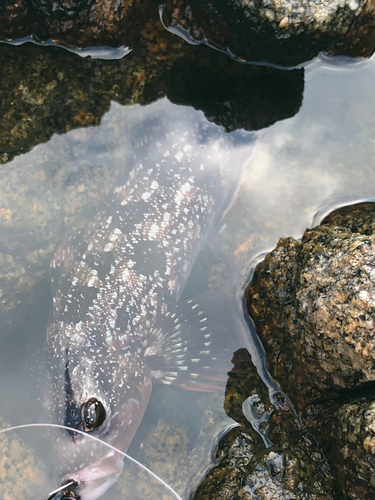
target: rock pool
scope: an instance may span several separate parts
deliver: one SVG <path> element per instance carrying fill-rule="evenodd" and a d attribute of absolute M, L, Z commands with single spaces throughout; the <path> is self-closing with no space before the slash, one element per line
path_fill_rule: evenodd
<path fill-rule="evenodd" d="M 8 97 L 3 100 L 2 163 L 0 174 L 0 287 L 1 299 L 0 372 L 1 428 L 50 420 L 42 405 L 46 388 L 45 359 L 45 334 L 52 303 L 50 263 L 58 246 L 91 222 L 116 184 L 116 178 L 131 173 L 135 145 L 143 138 L 147 113 L 165 117 L 173 110 L 187 129 L 193 124 L 214 128 L 219 139 L 228 145 L 229 164 L 241 166 L 229 196 L 214 220 L 179 299 L 189 301 L 208 291 L 225 291 L 236 314 L 232 324 L 243 340 L 237 346 L 249 349 L 253 364 L 242 350 L 232 366 L 228 357 L 229 380 L 216 392 L 183 391 L 180 387 L 155 385 L 147 410 L 128 452 L 158 475 L 185 500 L 195 490 L 195 500 L 208 498 L 327 499 L 345 496 L 353 472 L 342 468 L 323 452 L 311 426 L 308 432 L 292 408 L 298 401 L 269 376 L 260 342 L 244 311 L 244 291 L 256 264 L 284 237 L 301 238 L 306 228 L 318 225 L 334 208 L 374 199 L 375 122 L 373 113 L 375 60 L 356 60 L 320 56 L 301 69 L 290 72 L 246 67 L 202 47 L 203 66 L 171 34 L 161 32 L 143 35 L 146 40 L 158 39 L 158 58 L 150 64 L 150 55 L 143 47 L 118 62 L 99 63 L 81 59 L 58 48 L 7 47 L 2 54 L 7 72 L 1 76 Z M 22 495 L 32 499 L 45 498 L 57 485 L 53 476 L 51 443 L 59 438 L 60 429 L 30 428 L 1 435 L 0 484 L 2 498 L 13 500 Z M 154 497 L 156 487 L 159 497 L 172 498 L 174 494 L 136 466 L 128 465 L 115 485 L 102 496 L 108 500 Z M 357 411 L 362 427 L 368 426 L 366 448 L 371 452 L 372 405 L 364 398 L 354 402 L 350 399 L 337 411 L 344 429 L 346 411 Z M 206 161 L 214 162 L 216 147 L 206 149 L 204 137 L 192 145 Z M 175 57 L 166 61 L 164 44 L 175 44 Z M 327 415 L 327 439 L 332 439 L 335 426 Z M 215 325 L 226 322 L 218 309 L 215 313 Z M 243 403 L 249 398 L 257 404 L 247 410 Z M 345 431 L 336 439 L 344 449 Z M 267 412 L 274 412 L 270 421 L 260 418 Z M 268 396 L 281 403 L 277 411 Z M 356 455 L 351 447 L 346 456 Z M 207 71 L 211 59 L 213 71 Z"/>

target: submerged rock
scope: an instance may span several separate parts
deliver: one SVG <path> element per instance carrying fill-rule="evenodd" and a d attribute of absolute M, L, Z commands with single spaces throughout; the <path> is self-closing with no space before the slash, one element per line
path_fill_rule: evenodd
<path fill-rule="evenodd" d="M 310 402 L 331 397 L 343 390 L 354 389 L 367 382 L 375 380 L 375 338 L 373 326 L 375 295 L 374 279 L 375 273 L 375 234 L 372 233 L 375 205 L 370 203 L 336 211 L 323 221 L 322 225 L 306 231 L 300 243 L 292 238 L 282 238 L 276 247 L 255 270 L 254 278 L 247 290 L 247 296 L 249 311 L 255 322 L 266 349 L 271 372 L 277 378 L 283 380 L 291 396 L 301 407 Z"/>
<path fill-rule="evenodd" d="M 46 474 L 40 462 L 16 434 L 13 432 L 9 433 L 0 434 L 0 474 L 1 496 L 2 500 L 12 500 L 22 498 L 29 498 L 34 495 L 36 490 L 42 490 L 46 482 Z M 0 430 L 10 427 L 0 417 Z"/>

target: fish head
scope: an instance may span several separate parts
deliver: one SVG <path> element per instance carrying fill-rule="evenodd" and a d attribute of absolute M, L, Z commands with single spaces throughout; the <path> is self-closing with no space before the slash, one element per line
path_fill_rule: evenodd
<path fill-rule="evenodd" d="M 85 349 L 79 351 L 65 346 L 63 360 L 54 358 L 60 367 L 53 366 L 54 372 L 50 377 L 50 385 L 48 406 L 57 417 L 56 421 L 70 429 L 62 432 L 55 441 L 54 452 L 56 479 L 61 484 L 65 484 L 69 478 L 78 482 L 77 493 L 81 500 L 94 500 L 104 494 L 117 480 L 123 469 L 123 455 L 117 451 L 126 452 L 143 417 L 151 393 L 152 385 L 151 375 L 145 367 L 142 358 L 135 349 L 123 349 L 107 344 L 97 348 L 94 353 Z"/>

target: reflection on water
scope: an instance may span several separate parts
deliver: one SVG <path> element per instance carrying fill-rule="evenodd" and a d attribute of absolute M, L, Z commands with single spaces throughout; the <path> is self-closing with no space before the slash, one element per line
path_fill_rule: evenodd
<path fill-rule="evenodd" d="M 306 228 L 319 222 L 323 216 L 336 207 L 362 200 L 374 199 L 374 184 L 375 120 L 371 112 L 374 101 L 371 82 L 375 72 L 375 59 L 363 63 L 338 67 L 328 62 L 307 73 L 303 104 L 296 116 L 278 123 L 260 133 L 254 151 L 252 161 L 242 185 L 236 204 L 226 217 L 228 237 L 223 233 L 223 244 L 229 247 L 236 262 L 234 272 L 249 274 L 249 259 L 274 247 L 280 236 L 292 236 L 298 239 Z"/>
<path fill-rule="evenodd" d="M 296 116 L 278 123 L 258 134 L 255 143 L 250 134 L 228 135 L 218 126 L 215 131 L 225 143 L 235 178 L 231 191 L 233 195 L 222 220 L 220 210 L 193 267 L 180 300 L 193 298 L 206 290 L 220 288 L 228 291 L 238 312 L 236 322 L 243 339 L 243 345 L 249 348 L 258 371 L 270 394 L 277 389 L 264 368 L 261 348 L 251 336 L 241 311 L 243 285 L 258 255 L 272 248 L 281 236 L 300 237 L 305 228 L 315 223 L 334 207 L 374 197 L 375 118 L 372 112 L 374 100 L 373 87 L 375 64 L 374 58 L 366 64 L 340 69 L 325 63 L 311 69 L 307 74 L 303 105 Z M 32 179 L 31 164 L 37 169 L 42 163 L 44 172 L 58 171 L 68 161 L 74 173 L 69 182 L 60 182 L 54 195 L 55 177 L 47 177 L 39 193 L 42 208 L 51 219 L 45 227 L 58 227 L 57 231 L 51 231 L 54 246 L 79 225 L 68 216 L 75 198 L 69 198 L 66 193 L 72 190 L 79 192 L 79 185 L 101 182 L 114 186 L 119 173 L 127 175 L 130 161 L 144 131 L 147 117 L 153 108 L 156 115 L 168 116 L 171 106 L 165 99 L 147 108 L 126 108 L 114 103 L 100 126 L 53 137 L 47 144 L 38 146 L 31 152 L 4 166 L 10 172 L 24 169 Z M 184 498 L 211 464 L 211 452 L 221 433 L 234 423 L 223 411 L 223 395 L 187 392 L 173 386 L 155 387 L 143 421 L 140 426 L 130 451 L 164 479 Z M 43 364 L 44 352 L 32 350 L 33 342 L 41 344 L 50 306 L 43 293 L 38 303 L 41 318 L 38 322 L 32 313 L 25 311 L 33 321 L 1 340 L 0 393 L 2 404 L 0 415 L 11 425 L 45 418 L 40 400 L 46 388 L 34 382 L 41 370 L 35 368 Z M 135 481 L 129 488 L 129 470 L 127 467 L 117 485 L 106 493 L 106 499 L 119 499 L 136 490 L 140 498 L 146 498 L 155 486 L 148 480 Z M 208 124 L 202 113 L 177 106 L 179 119 L 188 128 L 197 123 Z M 20 238 L 10 251 L 19 262 L 28 254 L 27 244 Z M 50 446 L 49 438 L 38 439 L 37 433 L 30 432 L 21 442 L 33 449 L 37 442 Z M 165 128 L 160 131 L 160 138 L 153 136 L 146 146 L 152 151 L 158 141 L 163 143 L 169 130 Z M 203 141 L 193 145 L 205 159 L 211 161 L 213 157 Z M 48 250 L 37 264 L 39 273 L 47 270 Z M 13 462 L 19 463 L 26 455 L 20 444 L 17 454 L 12 455 Z M 97 200 L 90 210 L 97 210 L 106 193 L 95 194 Z M 9 238 L 9 229 L 3 223 L 0 229 L 1 240 Z M 14 208 L 14 219 L 26 210 L 22 203 Z M 81 210 L 81 226 L 93 215 Z M 48 240 L 39 227 L 33 234 L 35 242 L 39 237 Z M 18 349 L 19 338 L 26 342 L 30 349 Z M 31 264 L 24 273 L 36 271 Z M 101 171 L 100 164 L 109 167 Z M 33 383 L 28 383 L 31 372 Z M 216 323 L 221 319 L 219 310 Z M 6 473 L 3 467 L 0 478 Z"/>

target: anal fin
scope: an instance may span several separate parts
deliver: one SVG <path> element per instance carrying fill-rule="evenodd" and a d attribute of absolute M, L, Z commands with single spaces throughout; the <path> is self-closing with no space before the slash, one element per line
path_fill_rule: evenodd
<path fill-rule="evenodd" d="M 187 390 L 202 391 L 209 392 L 224 389 L 228 379 L 228 373 L 232 368 L 231 360 L 234 352 L 242 346 L 240 338 L 236 334 L 234 313 L 230 297 L 220 291 L 213 290 L 205 293 L 193 299 L 182 303 L 173 311 L 167 313 L 150 333 L 150 346 L 145 351 L 146 362 L 155 377 L 165 384 L 177 385 Z"/>

